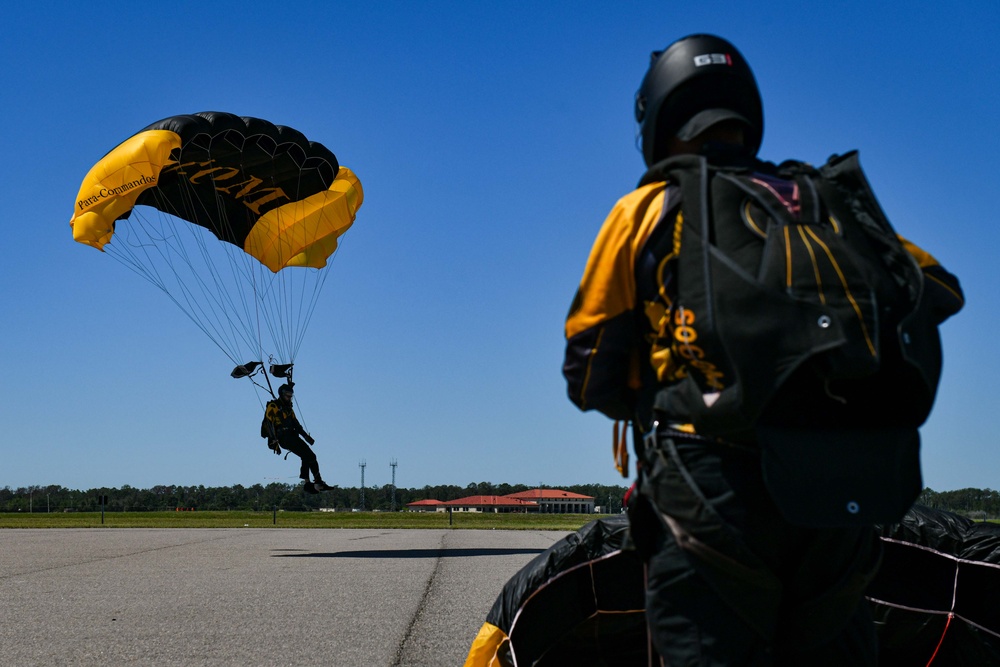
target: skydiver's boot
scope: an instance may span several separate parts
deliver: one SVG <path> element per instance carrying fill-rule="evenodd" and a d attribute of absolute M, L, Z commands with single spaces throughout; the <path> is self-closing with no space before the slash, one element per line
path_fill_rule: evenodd
<path fill-rule="evenodd" d="M 306 493 L 313 494 L 318 494 L 319 490 L 307 479 L 303 481 L 303 489 Z"/>
<path fill-rule="evenodd" d="M 330 490 L 332 487 L 328 486 L 322 479 L 316 479 L 313 483 L 313 487 L 319 492 Z"/>

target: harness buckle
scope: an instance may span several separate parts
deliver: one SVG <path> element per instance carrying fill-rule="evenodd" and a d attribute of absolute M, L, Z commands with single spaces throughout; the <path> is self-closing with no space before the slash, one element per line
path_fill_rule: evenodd
<path fill-rule="evenodd" d="M 651 460 L 651 453 L 658 445 L 658 438 L 659 422 L 654 420 L 649 431 L 642 436 L 642 448 L 641 457 L 644 462 L 647 462 Z"/>

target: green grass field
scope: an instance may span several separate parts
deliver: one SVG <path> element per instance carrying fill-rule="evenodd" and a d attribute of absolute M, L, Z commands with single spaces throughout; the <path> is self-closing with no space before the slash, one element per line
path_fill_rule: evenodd
<path fill-rule="evenodd" d="M 523 514 L 453 513 L 450 523 L 448 513 L 425 512 L 289 512 L 206 511 L 202 512 L 106 512 L 102 520 L 101 512 L 61 513 L 0 513 L 0 528 L 245 528 L 310 528 L 347 529 L 351 528 L 406 529 L 482 529 L 574 531 L 603 515 L 557 514 Z"/>

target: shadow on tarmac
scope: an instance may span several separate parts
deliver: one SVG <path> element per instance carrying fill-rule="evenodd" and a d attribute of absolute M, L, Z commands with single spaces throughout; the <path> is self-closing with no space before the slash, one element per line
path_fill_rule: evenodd
<path fill-rule="evenodd" d="M 370 550 L 346 551 L 326 553 L 314 552 L 292 553 L 274 553 L 271 557 L 282 558 L 381 558 L 385 559 L 458 558 L 485 556 L 526 555 L 543 553 L 544 549 L 530 548 L 456 548 L 449 549 Z"/>

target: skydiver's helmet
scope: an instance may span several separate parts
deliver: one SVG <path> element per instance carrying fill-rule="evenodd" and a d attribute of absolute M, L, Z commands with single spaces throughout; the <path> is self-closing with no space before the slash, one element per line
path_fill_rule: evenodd
<path fill-rule="evenodd" d="M 750 154 L 757 155 L 763 135 L 763 114 L 760 93 L 751 69 L 737 49 L 725 39 L 706 34 L 696 34 L 678 40 L 664 50 L 652 53 L 650 66 L 636 95 L 635 113 L 640 129 L 644 161 L 650 166 L 667 157 L 670 137 L 676 137 L 684 141 L 692 139 L 711 126 L 726 120 L 737 120 L 745 126 L 744 143 Z"/>
<path fill-rule="evenodd" d="M 287 383 L 280 386 L 278 390 L 278 397 L 281 399 L 291 401 L 293 394 L 293 386 Z"/>

